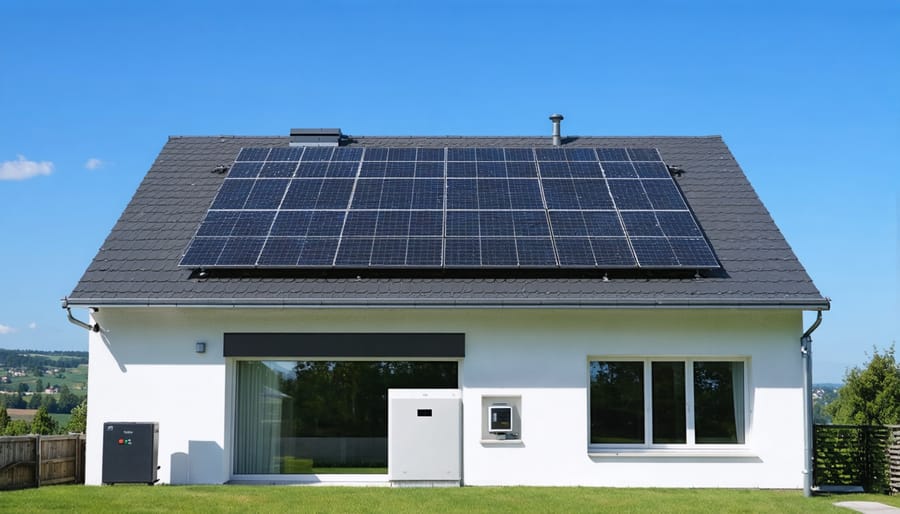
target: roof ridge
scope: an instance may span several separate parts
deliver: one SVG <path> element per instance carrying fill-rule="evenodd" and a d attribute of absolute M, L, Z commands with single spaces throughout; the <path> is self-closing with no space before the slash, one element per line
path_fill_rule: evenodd
<path fill-rule="evenodd" d="M 535 139 L 545 140 L 550 138 L 544 135 L 411 135 L 362 135 L 344 134 L 347 138 L 412 139 Z M 722 135 L 713 134 L 709 135 L 567 135 L 563 139 L 579 138 L 586 139 L 711 139 L 722 140 Z M 271 138 L 288 139 L 290 136 L 280 135 L 169 135 L 168 139 L 212 139 L 216 138 L 223 139 L 267 139 Z"/>

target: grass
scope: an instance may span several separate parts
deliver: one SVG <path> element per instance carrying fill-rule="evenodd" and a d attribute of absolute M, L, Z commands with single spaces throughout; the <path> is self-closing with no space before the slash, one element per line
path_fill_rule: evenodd
<path fill-rule="evenodd" d="M 630 489 L 507 487 L 472 487 L 441 489 L 267 486 L 173 486 L 117 485 L 100 487 L 80 486 L 53 486 L 2 493 L 2 510 L 17 513 L 62 511 L 69 512 L 291 512 L 295 511 L 324 513 L 329 512 L 450 513 L 454 512 L 483 513 L 613 512 L 620 513 L 656 512 L 715 513 L 807 513 L 828 512 L 850 514 L 849 510 L 834 507 L 832 503 L 839 501 L 876 501 L 900 508 L 900 497 L 859 494 L 806 498 L 798 491 L 703 489 Z"/>

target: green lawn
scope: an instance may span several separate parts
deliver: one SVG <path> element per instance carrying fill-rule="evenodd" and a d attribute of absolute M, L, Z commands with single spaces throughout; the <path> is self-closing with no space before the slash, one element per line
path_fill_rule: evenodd
<path fill-rule="evenodd" d="M 279 512 L 335 512 L 442 513 L 449 512 L 497 514 L 507 512 L 524 513 L 651 512 L 720 513 L 724 512 L 779 513 L 853 512 L 832 506 L 832 502 L 856 500 L 876 501 L 900 507 L 900 497 L 869 495 L 820 496 L 808 499 L 797 491 L 678 489 L 535 488 L 531 487 L 472 487 L 440 489 L 268 486 L 173 486 L 118 485 L 98 487 L 72 486 L 51 486 L 35 489 L 2 492 L 2 510 L 15 513 L 60 511 L 73 512 Z"/>

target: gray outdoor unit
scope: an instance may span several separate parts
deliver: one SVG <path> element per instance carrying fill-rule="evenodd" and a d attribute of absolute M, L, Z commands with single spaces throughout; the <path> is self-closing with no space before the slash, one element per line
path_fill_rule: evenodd
<path fill-rule="evenodd" d="M 124 483 L 146 483 L 151 486 L 157 481 L 158 459 L 158 435 L 159 431 L 157 422 L 104 422 L 103 437 L 102 482 L 107 484 Z"/>

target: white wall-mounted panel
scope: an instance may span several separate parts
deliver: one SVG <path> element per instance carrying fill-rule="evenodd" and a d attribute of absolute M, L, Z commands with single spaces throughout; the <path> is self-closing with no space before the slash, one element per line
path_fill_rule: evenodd
<path fill-rule="evenodd" d="M 459 481 L 461 477 L 461 395 L 458 390 L 438 389 L 390 389 L 388 393 L 388 474 L 391 481 Z"/>

